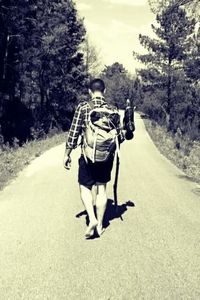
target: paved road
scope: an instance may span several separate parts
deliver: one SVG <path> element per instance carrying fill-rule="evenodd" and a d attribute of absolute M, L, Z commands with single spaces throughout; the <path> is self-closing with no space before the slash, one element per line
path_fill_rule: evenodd
<path fill-rule="evenodd" d="M 187 180 L 183 173 L 174 166 L 159 153 L 146 132 L 142 120 L 137 116 L 136 121 L 137 131 L 134 140 L 123 145 L 122 149 L 121 170 L 119 184 L 119 211 L 123 220 L 116 214 L 111 201 L 109 201 L 109 212 L 107 216 L 107 229 L 101 238 L 88 241 L 84 240 L 85 218 L 76 183 L 78 152 L 74 152 L 72 170 L 67 173 L 62 167 L 63 145 L 52 149 L 37 159 L 19 175 L 19 177 L 0 194 L 0 299 L 5 300 L 31 299 L 52 300 L 90 299 L 109 300 L 172 299 L 200 299 L 200 186 Z M 112 199 L 112 184 L 109 188 L 109 198 Z"/>

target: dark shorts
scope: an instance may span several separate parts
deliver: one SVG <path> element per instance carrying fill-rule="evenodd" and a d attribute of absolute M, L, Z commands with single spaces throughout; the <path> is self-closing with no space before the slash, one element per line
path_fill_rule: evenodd
<path fill-rule="evenodd" d="M 111 173 L 113 165 L 114 155 L 111 155 L 109 159 L 105 162 L 98 162 L 92 163 L 89 159 L 87 163 L 83 155 L 79 158 L 79 163 L 78 180 L 79 184 L 88 187 L 86 188 L 90 188 L 94 185 L 100 183 L 104 184 L 105 183 L 109 182 L 111 178 Z"/>

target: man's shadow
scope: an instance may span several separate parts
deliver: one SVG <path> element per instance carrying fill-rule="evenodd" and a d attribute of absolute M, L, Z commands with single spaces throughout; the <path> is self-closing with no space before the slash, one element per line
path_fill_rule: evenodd
<path fill-rule="evenodd" d="M 122 217 L 129 207 L 135 207 L 135 205 L 133 201 L 129 200 L 123 204 L 119 205 L 114 203 L 114 200 L 110 199 L 108 199 L 107 206 L 104 217 L 103 226 L 105 228 L 109 227 L 110 225 L 110 221 L 119 218 L 123 221 L 123 217 Z M 81 218 L 79 217 L 85 216 L 86 218 L 86 225 L 90 224 L 89 223 L 89 219 L 86 210 L 84 210 L 76 215 L 76 218 Z"/>
<path fill-rule="evenodd" d="M 108 199 L 108 201 L 106 211 L 104 217 L 104 223 L 103 221 L 104 228 L 110 227 L 109 226 L 111 221 L 115 219 L 120 218 L 123 222 L 123 214 L 127 211 L 129 207 L 135 207 L 135 205 L 133 201 L 129 200 L 123 204 L 119 205 L 115 205 L 114 200 L 110 199 Z"/>

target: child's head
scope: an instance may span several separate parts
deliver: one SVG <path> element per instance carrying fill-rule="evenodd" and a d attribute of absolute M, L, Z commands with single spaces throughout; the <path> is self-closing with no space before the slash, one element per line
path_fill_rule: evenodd
<path fill-rule="evenodd" d="M 105 84 L 103 80 L 98 78 L 94 79 L 90 82 L 89 88 L 89 92 L 93 94 L 98 92 L 99 93 L 103 94 L 105 91 Z"/>

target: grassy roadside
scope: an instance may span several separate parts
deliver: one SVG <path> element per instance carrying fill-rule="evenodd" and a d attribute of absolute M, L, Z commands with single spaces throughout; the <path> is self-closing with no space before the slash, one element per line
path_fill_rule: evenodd
<path fill-rule="evenodd" d="M 18 173 L 34 159 L 39 156 L 47 150 L 66 141 L 66 133 L 61 133 L 50 137 L 47 136 L 44 140 L 32 141 L 25 144 L 21 147 L 13 148 L 8 147 L 4 147 L 4 149 L 0 149 L 0 190 L 2 190 L 9 181 L 17 176 Z"/>
<path fill-rule="evenodd" d="M 194 141 L 187 139 L 183 139 L 179 133 L 175 135 L 170 134 L 165 128 L 160 126 L 155 122 L 145 118 L 144 122 L 147 130 L 150 136 L 160 152 L 170 160 L 178 167 L 183 170 L 186 175 L 191 179 L 199 183 L 200 183 L 200 142 Z"/>

